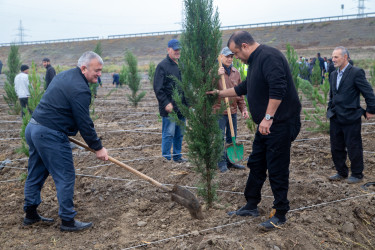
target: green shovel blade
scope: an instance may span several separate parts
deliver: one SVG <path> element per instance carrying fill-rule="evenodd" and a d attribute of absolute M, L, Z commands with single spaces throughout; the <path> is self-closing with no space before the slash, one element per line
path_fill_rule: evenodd
<path fill-rule="evenodd" d="M 230 161 L 231 162 L 235 164 L 243 160 L 244 150 L 244 148 L 242 144 L 236 144 L 235 139 L 236 138 L 232 137 L 232 141 L 233 143 L 228 146 L 227 149 L 227 154 Z"/>

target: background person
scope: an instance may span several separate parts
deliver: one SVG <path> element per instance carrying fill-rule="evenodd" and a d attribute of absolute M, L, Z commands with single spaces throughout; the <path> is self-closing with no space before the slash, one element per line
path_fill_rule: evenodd
<path fill-rule="evenodd" d="M 56 75 L 56 71 L 55 70 L 50 64 L 50 59 L 48 58 L 44 58 L 42 61 L 43 65 L 46 69 L 45 81 L 46 81 L 45 89 L 47 89 L 52 80 Z"/>
<path fill-rule="evenodd" d="M 107 150 L 103 146 L 95 131 L 93 122 L 90 117 L 89 108 L 91 100 L 91 93 L 88 83 L 95 83 L 102 72 L 103 62 L 99 55 L 90 51 L 85 53 L 79 58 L 77 67 L 60 73 L 53 80 L 35 110 L 29 123 L 26 128 L 25 135 L 29 148 L 28 175 L 25 184 L 24 192 L 25 196 L 24 209 L 26 213 L 23 224 L 30 225 L 40 221 L 53 222 L 53 219 L 45 218 L 37 214 L 37 208 L 41 202 L 40 192 L 47 177 L 51 175 L 55 183 L 59 208 L 59 215 L 62 221 L 60 227 L 61 231 L 78 231 L 92 226 L 91 222 L 85 223 L 74 219 L 77 213 L 74 209 L 73 201 L 75 178 L 75 172 L 72 154 L 68 136 L 75 136 L 78 131 L 90 148 L 95 150 L 97 159 L 108 160 Z"/>
<path fill-rule="evenodd" d="M 364 115 L 368 120 L 375 115 L 375 98 L 373 90 L 366 78 L 364 70 L 353 66 L 349 62 L 349 53 L 345 47 L 340 46 L 335 48 L 332 54 L 332 59 L 334 66 L 338 69 L 331 74 L 329 100 L 327 112 L 327 116 L 330 120 L 330 138 L 332 159 L 338 174 L 329 177 L 329 180 L 336 181 L 346 179 L 349 173 L 349 169 L 346 164 L 347 155 L 348 153 L 351 164 L 351 175 L 346 181 L 351 184 L 361 182 L 364 176 L 363 173 L 364 166 L 363 161 L 363 152 L 361 134 L 361 116 Z M 364 110 L 360 105 L 360 93 L 364 98 L 368 107 Z"/>
<path fill-rule="evenodd" d="M 222 65 L 219 66 L 218 73 L 220 75 L 224 75 L 225 82 L 226 84 L 226 88 L 232 88 L 237 85 L 241 83 L 241 77 L 239 71 L 232 65 L 233 61 L 233 54 L 228 47 L 222 48 L 221 55 Z M 249 118 L 247 110 L 245 101 L 243 96 L 238 96 L 229 98 L 230 107 L 233 126 L 235 137 L 237 136 L 237 106 L 240 110 L 242 115 L 245 119 Z M 225 109 L 223 114 L 219 121 L 219 126 L 222 131 L 223 137 L 227 144 L 232 144 L 232 139 L 228 117 L 227 109 Z M 218 164 L 218 167 L 221 172 L 226 172 L 230 168 L 245 169 L 244 166 L 231 163 L 228 157 L 225 148 L 221 160 Z M 225 98 L 218 98 L 217 103 L 213 106 L 214 112 L 220 109 L 222 101 L 223 103 Z M 218 82 L 218 89 L 223 91 L 223 85 L 221 77 Z"/>
<path fill-rule="evenodd" d="M 177 39 L 173 39 L 168 42 L 168 46 L 167 50 L 168 54 L 166 58 L 164 59 L 157 65 L 154 76 L 154 81 L 153 85 L 155 94 L 159 104 L 159 111 L 162 118 L 162 156 L 169 160 L 173 159 L 176 163 L 182 163 L 188 161 L 183 158 L 181 153 L 183 137 L 183 128 L 170 119 L 169 115 L 172 111 L 176 111 L 179 120 L 185 123 L 185 119 L 182 115 L 172 97 L 173 89 L 177 87 L 175 80 L 171 77 L 175 77 L 179 80 L 181 80 L 181 74 L 178 63 L 180 56 L 180 51 L 181 47 L 179 42 Z M 183 96 L 183 102 L 186 106 L 188 104 Z M 173 158 L 171 155 L 171 148 L 173 145 Z"/>
<path fill-rule="evenodd" d="M 114 85 L 114 83 L 117 89 L 120 83 L 120 77 L 118 73 L 115 72 L 112 74 L 113 80 L 112 84 Z"/>
<path fill-rule="evenodd" d="M 249 65 L 246 81 L 233 88 L 216 91 L 220 97 L 225 97 L 247 95 L 250 110 L 253 120 L 258 126 L 253 143 L 253 147 L 247 165 L 251 169 L 244 193 L 247 204 L 238 210 L 228 213 L 229 215 L 250 216 L 260 216 L 257 207 L 261 200 L 261 190 L 267 176 L 268 171 L 269 180 L 274 197 L 274 208 L 276 212 L 272 218 L 258 225 L 263 229 L 272 229 L 285 223 L 289 205 L 287 197 L 289 185 L 289 170 L 291 142 L 297 137 L 301 126 L 300 119 L 301 106 L 289 67 L 288 62 L 283 54 L 277 49 L 255 42 L 251 34 L 245 31 L 236 31 L 230 38 L 227 45 L 237 58 Z"/>
<path fill-rule="evenodd" d="M 28 99 L 30 95 L 29 89 L 29 85 L 30 85 L 28 76 L 29 68 L 27 65 L 21 65 L 21 69 L 20 67 L 21 72 L 20 73 L 16 75 L 14 82 L 15 86 L 15 90 L 21 106 L 21 117 L 25 116 L 24 110 L 28 105 Z M 30 109 L 29 112 L 31 113 Z"/>

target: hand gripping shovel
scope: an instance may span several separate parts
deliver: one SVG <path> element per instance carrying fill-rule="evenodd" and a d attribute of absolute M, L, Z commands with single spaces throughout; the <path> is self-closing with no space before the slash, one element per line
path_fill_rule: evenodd
<path fill-rule="evenodd" d="M 225 97 L 225 102 L 227 106 L 227 111 L 230 128 L 231 135 L 232 139 L 232 144 L 230 144 L 226 147 L 229 160 L 233 163 L 237 163 L 243 159 L 244 152 L 244 148 L 242 144 L 237 144 L 236 141 L 231 114 L 231 111 L 228 97 Z M 226 89 L 225 76 L 221 74 L 221 79 L 224 91 Z M 218 57 L 219 64 L 220 68 L 222 65 L 221 60 L 221 56 Z"/>
<path fill-rule="evenodd" d="M 127 165 L 109 156 L 109 161 L 129 171 L 143 179 L 156 186 L 171 194 L 171 200 L 187 208 L 193 218 L 198 219 L 203 219 L 203 215 L 200 204 L 195 195 L 186 189 L 175 184 L 172 190 L 157 181 L 146 175 Z M 96 152 L 83 143 L 73 138 L 68 137 L 70 141 L 84 148 L 89 151 Z"/>

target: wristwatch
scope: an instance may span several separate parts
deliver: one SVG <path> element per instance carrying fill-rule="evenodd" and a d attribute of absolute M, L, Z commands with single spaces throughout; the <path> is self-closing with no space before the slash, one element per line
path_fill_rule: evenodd
<path fill-rule="evenodd" d="M 266 114 L 265 117 L 266 120 L 268 121 L 274 118 L 274 117 L 269 114 Z"/>

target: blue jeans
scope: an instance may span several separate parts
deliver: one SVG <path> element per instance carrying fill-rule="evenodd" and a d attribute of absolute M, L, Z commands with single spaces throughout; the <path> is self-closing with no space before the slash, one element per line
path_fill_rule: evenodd
<path fill-rule="evenodd" d="M 27 126 L 25 132 L 26 140 L 29 146 L 28 176 L 25 183 L 24 192 L 25 197 L 24 210 L 30 206 L 38 206 L 41 202 L 41 190 L 47 177 L 50 173 L 55 183 L 59 205 L 59 215 L 61 219 L 69 221 L 74 219 L 76 212 L 74 209 L 73 199 L 75 179 L 75 169 L 74 169 L 72 153 L 68 137 L 67 135 L 59 131 L 53 130 L 41 125 L 30 122 Z"/>
<path fill-rule="evenodd" d="M 162 117 L 162 156 L 166 158 L 167 160 L 171 160 L 171 148 L 173 144 L 173 160 L 176 161 L 182 158 L 181 152 L 182 148 L 182 144 L 183 136 L 184 132 L 183 129 L 174 122 L 170 120 L 172 118 L 166 117 Z M 184 118 L 179 119 L 185 123 L 185 118 Z"/>
<path fill-rule="evenodd" d="M 219 126 L 222 132 L 223 139 L 224 139 L 227 144 L 233 143 L 232 142 L 232 137 L 231 135 L 229 122 L 228 115 L 223 115 L 219 120 Z M 228 158 L 226 153 L 226 149 L 224 149 L 222 157 L 219 163 L 218 162 L 219 166 L 221 166 L 228 163 L 231 164 Z M 232 120 L 235 137 L 237 136 L 237 114 L 232 114 Z"/>

